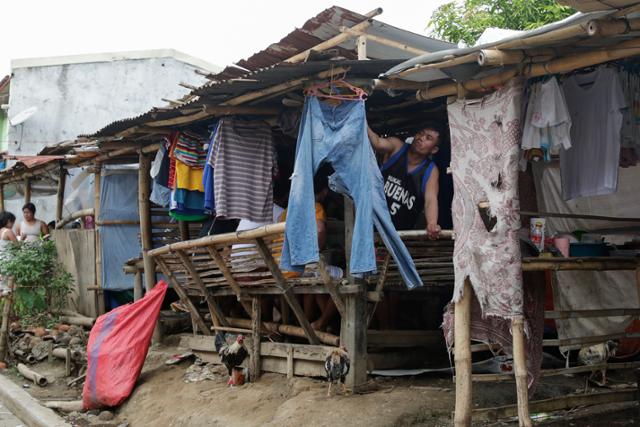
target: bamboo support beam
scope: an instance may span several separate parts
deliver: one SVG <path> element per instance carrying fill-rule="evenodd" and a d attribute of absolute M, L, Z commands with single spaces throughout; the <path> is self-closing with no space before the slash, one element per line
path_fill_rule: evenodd
<path fill-rule="evenodd" d="M 350 33 L 343 32 L 311 48 L 297 54 L 285 60 L 284 63 L 296 63 L 305 61 L 312 51 L 321 52 L 339 45 L 353 37 Z M 372 22 L 371 18 L 379 15 L 383 12 L 382 8 L 378 8 L 364 15 L 367 19 L 351 27 L 349 29 L 355 32 L 364 30 L 370 26 Z"/>
<path fill-rule="evenodd" d="M 344 301 L 338 292 L 337 287 L 330 275 L 327 264 L 321 254 L 318 263 L 318 269 L 321 277 L 327 290 L 333 301 L 341 317 L 344 317 L 346 312 L 345 305 Z"/>
<path fill-rule="evenodd" d="M 138 201 L 140 228 L 140 235 L 144 272 L 145 287 L 146 291 L 150 291 L 155 285 L 156 281 L 155 268 L 153 258 L 148 255 L 148 251 L 152 249 L 152 228 L 150 208 L 150 196 L 151 184 L 150 180 L 151 158 L 141 152 L 139 156 L 138 185 Z"/>
<path fill-rule="evenodd" d="M 297 299 L 293 294 L 290 287 L 287 283 L 281 271 L 276 263 L 270 250 L 262 238 L 258 238 L 255 240 L 257 249 L 274 278 L 277 286 L 281 289 L 288 305 L 290 306 L 299 323 L 304 330 L 307 338 L 311 344 L 319 344 L 319 340 L 315 332 L 312 328 L 301 307 Z"/>
<path fill-rule="evenodd" d="M 556 311 L 545 311 L 544 319 L 559 319 L 582 318 L 604 317 L 617 316 L 632 316 L 636 317 L 640 316 L 640 309 L 635 309 L 622 308 L 618 309 L 587 310 Z"/>
<path fill-rule="evenodd" d="M 605 363 L 594 365 L 590 365 L 576 366 L 567 368 L 547 369 L 540 370 L 540 377 L 549 377 L 565 375 L 570 375 L 582 373 L 589 373 L 595 371 L 604 369 L 609 370 L 614 370 L 631 369 L 640 367 L 640 361 L 633 362 L 611 363 Z M 472 378 L 474 382 L 490 382 L 513 381 L 515 376 L 511 373 L 506 373 L 504 374 L 474 374 Z"/>
<path fill-rule="evenodd" d="M 286 335 L 299 338 L 306 338 L 306 334 L 303 328 L 296 326 L 271 322 L 262 322 L 262 333 L 266 335 L 277 334 L 282 335 Z M 320 331 L 316 331 L 319 341 L 324 344 L 334 346 L 338 346 L 340 342 L 340 338 L 330 333 Z M 251 330 L 252 327 L 250 319 L 228 318 L 231 327 L 243 328 L 244 329 Z"/>
<path fill-rule="evenodd" d="M 85 209 L 78 211 L 74 212 L 67 216 L 56 222 L 56 229 L 62 229 L 66 225 L 71 222 L 77 219 L 87 216 L 93 216 L 95 211 L 94 212 L 94 208 Z"/>
<path fill-rule="evenodd" d="M 102 282 L 102 255 L 99 229 L 96 226 L 95 235 L 95 281 L 97 290 L 94 294 L 94 299 L 96 307 L 96 312 L 99 316 L 105 312 L 104 301 L 104 297 L 101 292 Z M 97 164 L 94 174 L 94 217 L 97 222 L 100 219 L 101 189 L 101 164 Z"/>
<path fill-rule="evenodd" d="M 471 427 L 472 397 L 472 372 L 470 342 L 470 322 L 472 290 L 471 284 L 468 278 L 466 278 L 462 295 L 459 301 L 455 303 L 454 314 L 454 326 L 455 366 L 456 378 L 455 376 L 456 388 L 454 423 L 454 427 Z"/>
<path fill-rule="evenodd" d="M 11 293 L 4 297 L 4 301 L 2 309 L 2 316 L 0 330 L 0 361 L 6 362 L 7 358 L 7 354 L 9 346 L 9 326 L 11 313 L 13 302 L 13 294 Z M 11 277 L 8 279 L 9 289 L 12 290 L 13 288 L 13 280 Z"/>
<path fill-rule="evenodd" d="M 29 178 L 25 178 L 24 183 L 24 204 L 30 203 L 31 201 L 31 179 Z"/>
<path fill-rule="evenodd" d="M 530 418 L 528 404 L 528 387 L 527 374 L 524 333 L 524 322 L 522 318 L 512 319 L 512 324 L 513 356 L 515 372 L 519 425 L 519 427 L 531 427 L 532 423 Z"/>
<path fill-rule="evenodd" d="M 227 281 L 228 284 L 235 294 L 237 299 L 240 303 L 247 314 L 251 315 L 252 311 L 249 305 L 246 301 L 242 299 L 243 294 L 242 290 L 240 286 L 233 276 L 230 270 L 226 264 L 222 256 L 218 251 L 216 247 L 208 246 L 206 248 L 209 254 L 216 264 L 219 270 L 220 270 Z"/>
<path fill-rule="evenodd" d="M 251 317 L 252 343 L 251 366 L 251 381 L 254 382 L 260 377 L 261 367 L 260 355 L 261 329 L 261 309 L 260 296 L 252 297 L 252 312 Z"/>
<path fill-rule="evenodd" d="M 210 295 L 195 266 L 187 254 L 182 251 L 178 251 L 177 254 L 183 265 L 186 269 L 195 284 L 202 294 L 206 301 L 214 324 L 216 326 L 229 326 L 229 325 L 221 309 L 218 305 L 214 298 Z"/>
<path fill-rule="evenodd" d="M 257 91 L 251 92 L 231 99 L 221 104 L 223 106 L 234 106 L 242 104 L 277 93 L 294 89 L 302 86 L 305 82 L 318 79 L 320 80 L 328 78 L 332 76 L 342 74 L 348 71 L 350 67 L 332 67 L 331 69 L 320 72 L 313 76 L 309 76 L 295 79 Z"/>
<path fill-rule="evenodd" d="M 64 200 L 66 180 L 67 173 L 65 168 L 61 164 L 59 174 L 58 183 L 56 197 L 57 195 L 56 206 L 56 211 L 55 218 L 57 224 L 60 220 L 61 222 L 63 212 Z"/>
<path fill-rule="evenodd" d="M 379 36 L 367 33 L 363 30 L 355 30 L 348 27 L 343 26 L 339 28 L 342 33 L 346 33 L 353 37 L 357 37 L 364 36 L 367 40 L 375 42 L 390 47 L 410 53 L 413 55 L 423 55 L 429 53 L 429 52 L 415 47 Z"/>
<path fill-rule="evenodd" d="M 166 276 L 175 292 L 177 293 L 182 303 L 185 304 L 191 315 L 193 323 L 197 328 L 201 330 L 204 335 L 211 335 L 211 332 L 200 315 L 197 309 L 186 292 L 181 286 L 173 274 L 162 259 L 157 258 L 156 263 L 160 268 L 164 275 Z"/>
<path fill-rule="evenodd" d="M 4 188 L 4 184 L 0 184 L 0 212 L 4 212 L 5 210 Z"/>
<path fill-rule="evenodd" d="M 518 69 L 512 69 L 479 79 L 469 81 L 462 83 L 464 89 L 470 92 L 484 91 L 490 88 L 502 85 L 519 74 L 525 77 L 529 78 L 552 74 L 563 74 L 576 69 L 599 64 L 640 54 L 640 39 L 632 39 L 610 47 L 605 50 L 597 50 L 578 54 L 557 59 L 544 64 L 530 64 L 520 73 Z M 419 100 L 424 101 L 447 96 L 456 95 L 458 91 L 458 83 L 449 83 L 434 87 L 419 90 L 416 95 Z"/>
<path fill-rule="evenodd" d="M 628 338 L 640 338 L 640 333 L 626 332 L 619 333 L 595 336 L 559 339 L 543 339 L 543 347 L 573 346 L 583 346 L 587 344 L 596 344 L 605 342 L 608 340 L 618 340 Z"/>
<path fill-rule="evenodd" d="M 484 49 L 479 52 L 477 61 L 480 66 L 500 66 L 508 64 L 515 64 L 523 62 L 526 57 L 523 50 L 507 51 L 496 49 Z"/>
<path fill-rule="evenodd" d="M 638 260 L 633 258 L 616 258 L 600 257 L 600 259 L 592 258 L 561 258 L 523 258 L 522 263 L 522 271 L 571 271 L 590 270 L 601 271 L 624 270 L 633 270 L 637 268 L 638 264 Z"/>
<path fill-rule="evenodd" d="M 588 30 L 588 36 L 604 38 L 636 31 L 640 30 L 640 19 L 634 19 L 601 20 L 591 21 Z"/>

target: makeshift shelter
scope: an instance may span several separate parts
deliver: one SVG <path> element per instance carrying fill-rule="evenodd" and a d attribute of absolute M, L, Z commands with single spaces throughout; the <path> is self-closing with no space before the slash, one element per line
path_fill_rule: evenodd
<path fill-rule="evenodd" d="M 633 73 L 634 57 L 640 53 L 637 23 L 639 6 L 633 2 L 560 1 L 586 12 L 576 14 L 564 20 L 487 44 L 419 56 L 390 69 L 381 78 L 380 87 L 411 88 L 420 86 L 415 96 L 422 102 L 432 102 L 450 96 L 449 102 L 483 97 L 519 78 L 531 79 L 579 72 L 585 68 L 617 60 L 616 66 Z M 554 319 L 558 329 L 558 339 L 544 339 L 536 348 L 559 346 L 562 351 L 583 348 L 612 339 L 628 340 L 638 336 L 631 321 L 640 314 L 640 272 L 637 254 L 617 252 L 608 257 L 589 258 L 572 253 L 570 258 L 522 258 L 522 271 L 545 271 L 556 308 L 546 306 L 545 319 Z M 559 233 L 585 229 L 600 234 L 638 233 L 638 198 L 630 194 L 637 193 L 638 166 L 617 170 L 617 190 L 610 194 L 567 201 L 566 182 L 560 183 L 559 164 L 552 159 L 551 164 L 533 164 L 533 175 L 520 182 L 520 193 L 529 209 L 523 206 L 519 213 L 524 223 L 531 217 L 547 217 L 547 226 Z M 479 339 L 478 331 L 470 320 L 472 287 L 467 281 L 461 298 L 455 305 L 456 425 L 470 425 L 472 408 L 471 397 L 471 381 L 493 381 L 514 377 L 510 375 L 471 375 L 471 352 L 486 349 L 486 345 L 470 345 L 470 339 Z M 566 397 L 562 405 L 556 400 L 528 403 L 525 367 L 525 359 L 535 357 L 523 348 L 524 341 L 521 319 L 513 322 L 513 348 L 518 406 L 499 408 L 500 416 L 519 414 L 521 425 L 531 425 L 528 408 L 538 411 L 605 401 L 635 399 L 633 393 L 598 394 Z M 542 376 L 591 371 L 589 366 L 574 366 L 564 369 L 542 370 Z M 605 369 L 638 368 L 638 362 L 607 363 L 608 356 L 599 363 Z M 492 409 L 478 411 L 477 416 L 488 416 Z M 582 170 L 580 176 L 587 176 L 594 171 Z M 468 143 L 477 145 L 481 142 L 468 139 Z M 452 166 L 452 174 L 462 173 Z M 616 162 L 620 153 L 612 152 Z M 618 237 L 618 244 L 625 240 Z M 593 102 L 605 102 L 604 98 Z"/>

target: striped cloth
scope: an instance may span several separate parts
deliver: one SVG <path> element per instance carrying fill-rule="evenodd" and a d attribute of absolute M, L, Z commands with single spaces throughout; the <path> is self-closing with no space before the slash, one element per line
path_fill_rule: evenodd
<path fill-rule="evenodd" d="M 182 132 L 178 134 L 177 139 L 173 153 L 176 159 L 189 166 L 195 168 L 203 168 L 206 161 L 206 151 L 204 147 L 206 139 L 196 134 L 188 132 Z"/>
<path fill-rule="evenodd" d="M 216 145 L 210 153 L 208 163 L 213 169 L 213 177 L 215 212 L 218 217 L 229 219 L 246 219 L 257 222 L 272 222 L 273 193 L 272 180 L 277 167 L 276 156 L 270 127 L 265 121 L 249 121 L 232 118 L 226 118 L 221 121 L 214 141 Z"/>

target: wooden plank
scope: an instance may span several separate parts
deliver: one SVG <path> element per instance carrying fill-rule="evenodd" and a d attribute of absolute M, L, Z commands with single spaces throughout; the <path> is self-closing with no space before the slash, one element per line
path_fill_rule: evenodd
<path fill-rule="evenodd" d="M 441 330 L 367 330 L 367 341 L 369 347 L 418 347 L 425 346 L 432 347 L 444 346 L 444 338 Z"/>
<path fill-rule="evenodd" d="M 277 265 L 269 248 L 262 238 L 255 239 L 257 249 L 262 257 L 274 278 L 277 286 L 281 289 L 287 302 L 304 331 L 307 338 L 311 344 L 319 344 L 319 340 L 305 315 L 296 297 L 294 296 L 281 271 Z"/>
<path fill-rule="evenodd" d="M 204 335 L 211 335 L 211 332 L 200 315 L 197 309 L 189 297 L 187 293 L 181 286 L 173 274 L 162 259 L 156 258 L 156 263 L 167 278 L 175 291 L 178 295 L 182 303 L 186 305 L 196 326 L 201 330 Z"/>
<path fill-rule="evenodd" d="M 640 315 L 640 309 L 619 308 L 617 309 L 587 310 L 556 311 L 545 311 L 544 319 L 558 319 L 581 318 L 603 317 L 616 316 L 634 316 L 636 317 Z"/>
<path fill-rule="evenodd" d="M 293 378 L 294 374 L 294 360 L 293 356 L 294 350 L 292 346 L 290 346 L 287 350 L 287 377 L 288 379 Z"/>
<path fill-rule="evenodd" d="M 253 342 L 251 357 L 251 379 L 254 383 L 260 376 L 261 368 L 261 364 L 260 360 L 261 356 L 261 350 L 260 346 L 261 338 L 261 312 L 260 297 L 257 296 L 252 298 L 252 312 L 251 316 L 252 324 L 252 344 Z"/>
<path fill-rule="evenodd" d="M 202 294 L 206 301 L 215 326 L 230 326 L 226 319 L 226 318 L 217 303 L 209 293 L 197 270 L 187 254 L 182 251 L 177 251 L 176 253 L 183 265 L 187 270 L 191 278 Z"/>
<path fill-rule="evenodd" d="M 242 290 L 240 286 L 233 276 L 225 261 L 218 251 L 218 249 L 214 246 L 206 246 L 207 251 L 218 267 L 218 268 L 225 278 L 229 286 L 233 291 L 243 308 L 248 315 L 251 315 L 251 310 L 247 302 L 242 299 L 243 294 Z"/>
<path fill-rule="evenodd" d="M 532 412 L 550 412 L 573 408 L 581 406 L 594 405 L 616 402 L 632 401 L 638 400 L 640 393 L 638 390 L 619 391 L 588 394 L 569 395 L 561 397 L 529 402 L 529 407 Z M 508 405 L 500 407 L 479 409 L 473 411 L 473 416 L 475 421 L 495 421 L 501 418 L 513 417 L 517 415 L 517 405 Z"/>
<path fill-rule="evenodd" d="M 334 281 L 331 277 L 329 273 L 327 265 L 322 255 L 319 255 L 318 270 L 326 288 L 334 303 L 341 317 L 345 317 L 345 306 L 344 302 L 342 298 L 339 294 L 336 285 Z"/>

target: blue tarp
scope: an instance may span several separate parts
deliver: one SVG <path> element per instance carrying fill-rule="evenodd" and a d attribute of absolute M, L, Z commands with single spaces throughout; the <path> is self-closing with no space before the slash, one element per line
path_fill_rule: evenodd
<path fill-rule="evenodd" d="M 102 264 L 102 287 L 107 290 L 125 290 L 133 288 L 133 276 L 124 274 L 123 267 L 126 261 L 140 255 L 139 225 L 105 225 L 98 227 L 101 242 Z M 107 169 L 103 171 L 101 185 L 101 200 L 99 221 L 139 221 L 138 200 L 138 175 L 137 168 L 120 167 L 116 169 Z"/>

